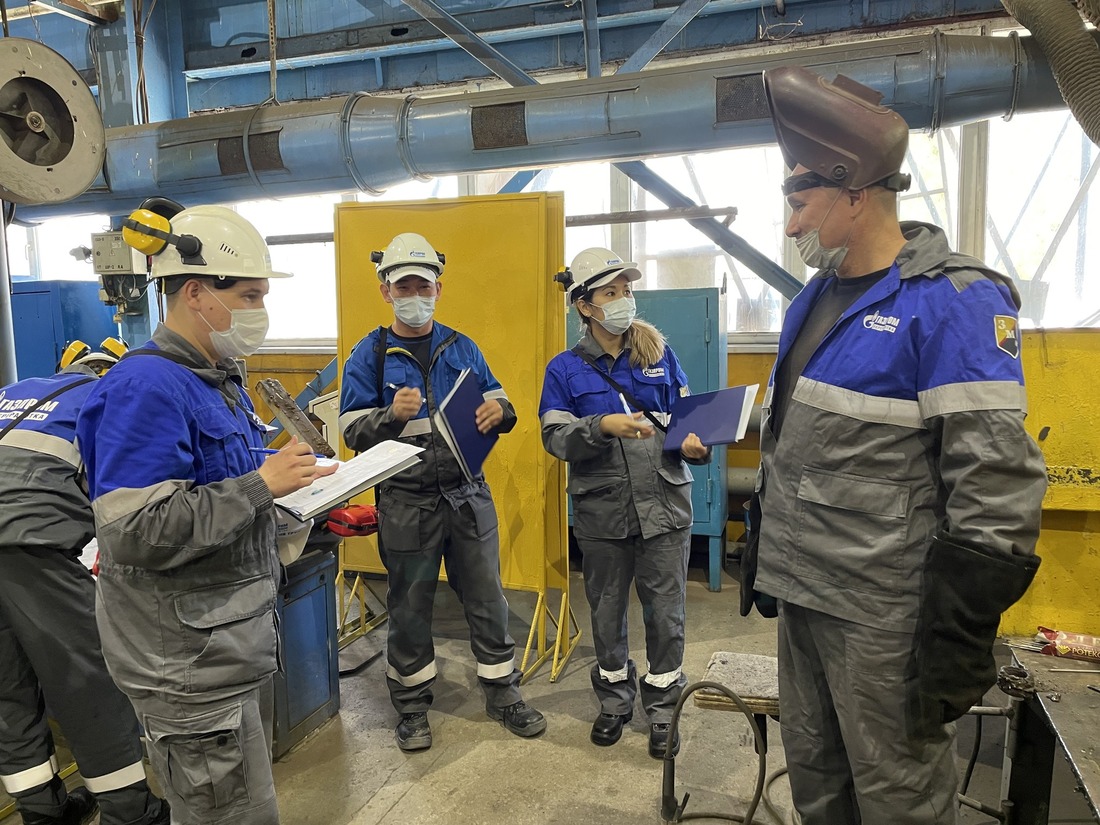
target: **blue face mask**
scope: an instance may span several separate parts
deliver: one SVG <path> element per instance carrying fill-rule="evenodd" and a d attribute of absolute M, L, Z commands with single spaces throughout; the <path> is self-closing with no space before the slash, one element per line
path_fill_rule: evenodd
<path fill-rule="evenodd" d="M 612 301 L 600 307 L 604 315 L 603 321 L 592 317 L 611 334 L 618 335 L 625 333 L 630 327 L 636 315 L 636 304 L 633 297 L 624 297 Z"/>
<path fill-rule="evenodd" d="M 395 318 L 408 326 L 414 328 L 422 327 L 430 321 L 434 313 L 435 297 L 410 296 L 412 297 L 393 297 L 393 304 Z"/>

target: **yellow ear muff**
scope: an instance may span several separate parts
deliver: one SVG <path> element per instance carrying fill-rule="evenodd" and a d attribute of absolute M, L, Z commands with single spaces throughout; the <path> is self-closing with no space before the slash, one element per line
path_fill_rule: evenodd
<path fill-rule="evenodd" d="M 66 347 L 61 356 L 59 364 L 59 369 L 65 369 L 79 359 L 91 352 L 90 347 L 83 341 L 77 339 L 72 342 Z"/>
<path fill-rule="evenodd" d="M 118 359 L 120 359 L 129 349 L 125 341 L 117 337 L 108 337 L 103 340 L 100 345 L 100 350 Z"/>
<path fill-rule="evenodd" d="M 159 254 L 168 244 L 171 227 L 168 219 L 148 209 L 139 209 L 131 213 L 130 217 L 123 222 L 123 238 L 126 243 L 143 254 L 150 256 Z"/>

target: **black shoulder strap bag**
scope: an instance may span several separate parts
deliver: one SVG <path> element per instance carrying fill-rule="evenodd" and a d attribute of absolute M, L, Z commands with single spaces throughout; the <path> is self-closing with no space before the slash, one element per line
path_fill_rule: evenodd
<path fill-rule="evenodd" d="M 629 405 L 642 412 L 653 425 L 662 432 L 667 432 L 667 427 L 658 420 L 653 413 L 640 404 L 632 394 L 618 383 L 610 374 L 600 369 L 595 359 L 583 351 L 577 346 L 571 350 L 584 361 L 615 390 L 620 393 Z"/>

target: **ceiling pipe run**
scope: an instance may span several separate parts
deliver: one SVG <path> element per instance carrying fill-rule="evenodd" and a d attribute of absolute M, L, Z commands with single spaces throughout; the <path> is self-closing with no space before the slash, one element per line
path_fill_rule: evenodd
<path fill-rule="evenodd" d="M 30 222 L 61 215 L 129 213 L 142 198 L 156 193 L 191 205 L 356 190 L 374 194 L 407 180 L 502 169 L 522 169 L 589 161 L 617 161 L 772 143 L 775 139 L 762 89 L 761 71 L 773 66 L 799 64 L 830 77 L 840 72 L 873 88 L 917 130 L 931 130 L 992 117 L 1064 107 L 1050 67 L 1032 38 L 959 36 L 935 33 L 747 58 L 738 58 L 606 77 L 442 97 L 382 97 L 365 94 L 216 113 L 140 126 L 107 129 L 105 172 L 84 195 L 62 204 L 20 207 L 19 218 Z"/>

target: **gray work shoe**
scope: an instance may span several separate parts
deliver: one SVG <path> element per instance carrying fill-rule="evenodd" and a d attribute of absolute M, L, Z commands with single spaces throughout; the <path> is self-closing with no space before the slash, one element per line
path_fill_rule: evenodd
<path fill-rule="evenodd" d="M 501 722 L 508 731 L 518 736 L 526 738 L 538 736 L 546 730 L 547 724 L 543 715 L 522 700 L 503 708 L 487 708 L 487 712 L 490 718 Z"/>
<path fill-rule="evenodd" d="M 402 718 L 396 728 L 396 740 L 400 749 L 405 752 L 412 752 L 429 749 L 432 744 L 432 735 L 426 712 L 402 713 Z"/>
<path fill-rule="evenodd" d="M 80 787 L 68 793 L 65 804 L 60 816 L 54 817 L 28 812 L 21 812 L 24 825 L 85 825 L 93 820 L 98 811 L 98 805 L 93 795 L 86 788 Z"/>

